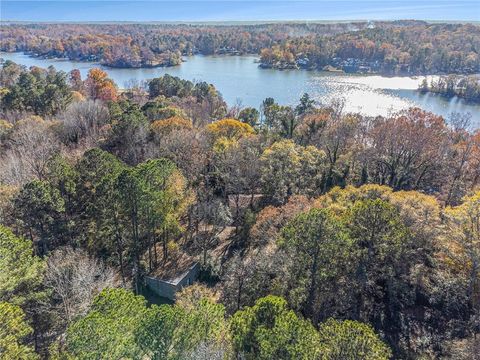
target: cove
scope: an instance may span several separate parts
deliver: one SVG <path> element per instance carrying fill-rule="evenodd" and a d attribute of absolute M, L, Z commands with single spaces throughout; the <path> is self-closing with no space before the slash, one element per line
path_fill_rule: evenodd
<path fill-rule="evenodd" d="M 102 67 L 117 84 L 120 88 L 128 86 L 131 81 L 144 81 L 167 74 L 194 81 L 205 81 L 214 85 L 221 93 L 229 105 L 240 103 L 244 106 L 250 106 L 258 108 L 265 97 L 272 97 L 281 104 L 292 105 L 296 104 L 303 93 L 307 92 L 317 101 L 322 104 L 328 104 L 335 99 L 345 99 L 345 112 L 358 112 L 369 116 L 386 115 L 414 106 L 441 115 L 448 120 L 452 113 L 471 114 L 473 127 L 480 128 L 480 105 L 468 103 L 456 97 L 449 99 L 431 93 L 421 94 L 416 90 L 424 77 L 388 77 L 376 75 L 357 75 L 318 71 L 261 69 L 256 62 L 257 56 L 207 56 L 198 55 L 185 58 L 186 62 L 177 67 L 133 69 L 123 69 Z M 52 65 L 58 70 L 68 71 L 78 68 L 84 78 L 91 67 L 101 67 L 94 63 L 65 60 L 35 58 L 21 53 L 0 53 L 0 57 L 27 66 L 47 67 Z"/>

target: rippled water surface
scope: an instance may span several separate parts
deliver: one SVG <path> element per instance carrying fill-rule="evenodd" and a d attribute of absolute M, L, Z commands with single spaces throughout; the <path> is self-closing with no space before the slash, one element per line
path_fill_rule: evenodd
<path fill-rule="evenodd" d="M 292 70 L 283 71 L 258 68 L 255 56 L 195 56 L 186 58 L 186 62 L 177 67 L 145 69 L 119 69 L 105 68 L 111 78 L 121 87 L 125 87 L 130 80 L 147 80 L 167 73 L 189 80 L 206 81 L 215 85 L 223 95 L 226 101 L 231 105 L 239 101 L 245 106 L 258 107 L 264 98 L 272 97 L 278 102 L 284 104 L 295 104 L 303 93 L 307 92 L 320 103 L 328 104 L 334 99 L 345 98 L 345 111 L 361 112 L 366 115 L 386 115 L 413 106 L 417 106 L 448 118 L 452 112 L 469 113 L 472 117 L 472 122 L 475 127 L 480 127 L 480 106 L 468 103 L 458 98 L 448 99 L 432 94 L 421 94 L 415 90 L 424 77 L 391 77 L 343 74 L 318 71 Z M 59 70 L 69 71 L 77 67 L 84 77 L 89 69 L 99 64 L 61 60 L 33 58 L 21 53 L 1 53 L 0 57 L 28 66 L 48 67 L 52 65 Z"/>

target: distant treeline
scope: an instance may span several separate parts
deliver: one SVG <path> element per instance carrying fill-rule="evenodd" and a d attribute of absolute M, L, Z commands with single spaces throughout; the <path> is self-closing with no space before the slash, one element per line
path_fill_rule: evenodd
<path fill-rule="evenodd" d="M 460 76 L 451 75 L 447 76 L 441 76 L 436 81 L 432 80 L 430 84 L 428 82 L 425 78 L 419 87 L 420 92 L 433 92 L 448 97 L 452 97 L 457 96 L 473 102 L 480 102 L 480 77 L 474 75 L 470 76 Z"/>
<path fill-rule="evenodd" d="M 480 27 L 472 25 L 424 24 L 414 24 L 407 26 L 400 26 L 386 25 L 324 37 L 314 34 L 287 40 L 282 43 L 262 50 L 261 59 L 263 66 L 277 68 L 302 68 L 320 69 L 333 66 L 347 72 L 358 72 L 417 75 L 422 74 L 468 74 L 480 72 Z"/>
<path fill-rule="evenodd" d="M 179 65 L 182 56 L 201 54 L 207 55 L 218 54 L 259 54 L 261 49 L 285 42 L 287 39 L 310 34 L 327 35 L 365 28 L 368 24 L 362 23 L 323 24 L 274 24 L 231 26 L 189 25 L 114 24 L 30 24 L 2 26 L 0 30 L 0 50 L 9 52 L 18 51 L 29 52 L 36 56 L 55 57 L 65 57 L 74 60 L 85 60 L 98 61 L 105 65 L 116 67 L 141 67 Z"/>
<path fill-rule="evenodd" d="M 65 57 L 74 60 L 90 60 L 114 67 L 136 67 L 169 66 L 181 64 L 182 56 L 198 54 L 210 55 L 215 54 L 261 54 L 261 66 L 273 68 L 299 68 L 320 69 L 334 67 L 343 71 L 396 74 L 472 74 L 480 71 L 480 27 L 469 24 L 429 24 L 419 21 L 371 22 L 325 24 L 307 24 L 303 23 L 250 25 L 169 25 L 135 24 L 15 24 L 0 27 L 0 51 L 19 51 L 28 52 L 35 56 L 54 57 Z"/>

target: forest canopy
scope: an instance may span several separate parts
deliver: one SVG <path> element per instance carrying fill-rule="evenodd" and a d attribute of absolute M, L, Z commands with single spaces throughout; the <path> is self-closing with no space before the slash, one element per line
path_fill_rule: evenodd
<path fill-rule="evenodd" d="M 414 107 L 382 118 L 346 112 L 341 100 L 320 106 L 305 93 L 294 108 L 267 97 L 259 110 L 227 105 L 213 84 L 194 82 L 167 75 L 121 91 L 102 69 L 92 69 L 84 79 L 76 69 L 68 74 L 54 69 L 26 68 L 6 60 L 0 70 L 0 357 L 7 359 L 90 359 L 94 358 L 157 359 L 472 359 L 479 353 L 480 307 L 480 130 L 472 130 L 468 116 L 454 114 L 448 119 Z M 146 276 L 170 275 L 191 262 L 199 264 L 199 279 L 175 294 L 175 301 L 158 305 L 146 290 Z"/>
<path fill-rule="evenodd" d="M 259 54 L 262 67 L 325 69 L 335 68 L 348 72 L 368 72 L 390 74 L 471 74 L 480 72 L 480 26 L 470 24 L 431 24 L 420 21 L 401 21 L 379 22 L 326 23 L 299 23 L 244 25 L 164 25 L 142 24 L 7 24 L 0 28 L 0 51 L 18 51 L 26 52 L 34 56 L 63 57 L 73 60 L 96 61 L 104 65 L 115 67 L 133 67 L 172 66 L 181 64 L 182 56 L 222 54 L 238 55 L 245 54 Z"/>

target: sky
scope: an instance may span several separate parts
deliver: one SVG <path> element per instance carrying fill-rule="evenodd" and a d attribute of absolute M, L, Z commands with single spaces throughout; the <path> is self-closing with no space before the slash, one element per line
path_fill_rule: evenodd
<path fill-rule="evenodd" d="M 152 0 L 146 1 L 116 0 L 65 0 L 55 1 L 33 0 L 0 0 L 0 21 L 16 20 L 21 21 L 67 21 L 74 22 L 103 21 L 184 21 L 188 22 L 227 21 L 253 21 L 272 20 L 276 21 L 295 20 L 383 20 L 410 19 L 456 21 L 480 21 L 480 0 L 407 0 L 403 1 L 385 0 L 354 1 L 350 0 L 319 0 L 303 1 L 299 0 L 283 1 L 274 0 L 214 1 L 195 0 L 185 1 Z"/>

